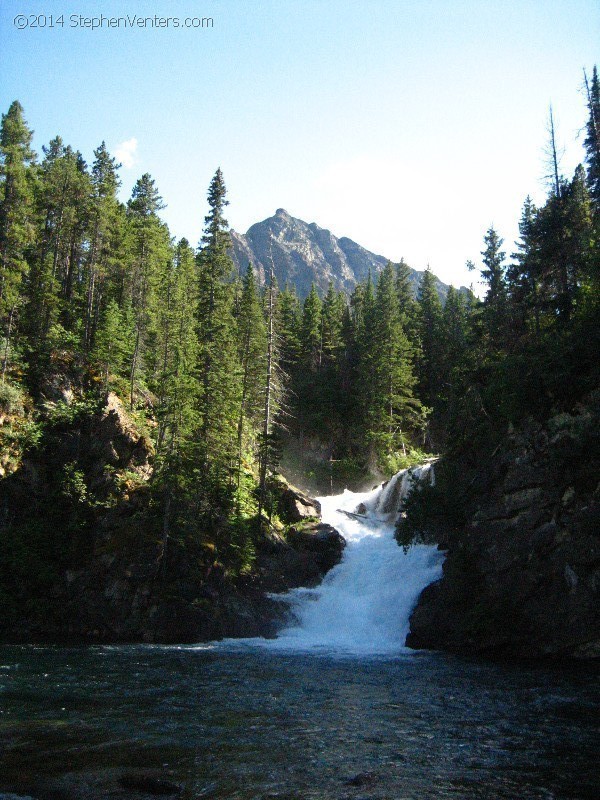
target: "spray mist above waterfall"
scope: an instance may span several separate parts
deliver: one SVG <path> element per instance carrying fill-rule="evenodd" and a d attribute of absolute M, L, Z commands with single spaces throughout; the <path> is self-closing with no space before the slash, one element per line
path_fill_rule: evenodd
<path fill-rule="evenodd" d="M 431 464 L 399 472 L 387 484 L 365 493 L 354 493 L 346 490 L 343 494 L 320 498 L 323 522 L 333 526 L 346 538 L 347 544 L 342 561 L 328 573 L 320 586 L 312 589 L 296 589 L 282 597 L 291 605 L 294 621 L 266 645 L 274 649 L 382 654 L 403 651 L 409 628 L 409 618 L 421 592 L 427 585 L 441 577 L 443 555 L 435 546 L 415 545 L 406 552 L 395 541 L 395 523 L 403 500 L 419 480 L 433 480 Z"/>

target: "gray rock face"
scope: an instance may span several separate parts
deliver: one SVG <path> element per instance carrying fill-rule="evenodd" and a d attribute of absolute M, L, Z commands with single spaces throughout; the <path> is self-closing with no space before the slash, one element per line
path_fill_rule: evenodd
<path fill-rule="evenodd" d="M 562 415 L 548 431 L 536 425 L 508 437 L 494 460 L 495 472 L 473 499 L 468 526 L 447 536 L 449 550 L 441 580 L 425 589 L 411 618 L 411 632 L 407 641 L 408 646 L 526 658 L 555 657 L 600 657 L 600 492 L 591 452 L 587 463 L 577 448 L 593 449 L 586 444 L 597 438 L 598 420 L 584 413 L 577 416 Z M 580 432 L 585 425 L 589 430 L 583 437 Z"/>
<path fill-rule="evenodd" d="M 298 551 L 316 554 L 318 566 L 322 576 L 339 562 L 346 544 L 344 537 L 333 527 L 325 523 L 319 523 L 306 528 L 291 528 L 288 533 L 288 542 Z"/>
<path fill-rule="evenodd" d="M 271 536 L 263 538 L 259 543 L 257 564 L 259 572 L 259 582 L 262 589 L 271 592 L 283 592 L 298 586 L 317 586 L 325 574 L 341 560 L 346 541 L 336 529 L 329 525 L 317 521 L 294 526 L 287 531 L 287 539 Z"/>
<path fill-rule="evenodd" d="M 321 507 L 319 501 L 309 497 L 294 487 L 288 486 L 282 491 L 279 502 L 280 510 L 286 519 L 293 523 L 298 522 L 308 518 L 319 517 L 321 512 Z"/>
<path fill-rule="evenodd" d="M 358 282 L 365 280 L 370 270 L 375 277 L 383 268 L 389 259 L 373 253 L 346 237 L 338 238 L 315 223 L 308 223 L 293 217 L 280 207 L 273 216 L 250 227 L 245 235 L 231 231 L 232 247 L 230 254 L 238 271 L 242 274 L 251 262 L 259 279 L 263 284 L 270 271 L 272 256 L 275 276 L 280 287 L 294 286 L 301 300 L 306 297 L 313 281 L 324 294 L 331 280 L 335 289 L 350 294 Z M 411 269 L 410 278 L 416 293 L 422 273 Z M 442 300 L 446 296 L 448 287 L 438 280 L 438 291 Z"/>

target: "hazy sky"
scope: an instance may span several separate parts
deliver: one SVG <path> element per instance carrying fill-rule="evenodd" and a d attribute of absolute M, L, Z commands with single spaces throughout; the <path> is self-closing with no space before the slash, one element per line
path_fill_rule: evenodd
<path fill-rule="evenodd" d="M 485 230 L 494 223 L 510 254 L 523 201 L 528 193 L 541 202 L 545 194 L 543 152 L 549 103 L 553 104 L 563 156 L 563 172 L 569 177 L 583 156 L 581 129 L 587 117 L 581 79 L 600 59 L 600 2 L 596 0 L 417 0 L 214 0 L 134 2 L 103 0 L 2 0 L 0 7 L 0 104 L 4 113 L 13 99 L 22 101 L 38 150 L 57 133 L 92 161 L 92 151 L 103 139 L 122 162 L 123 199 L 143 172 L 151 172 L 168 207 L 163 213 L 174 235 L 198 242 L 206 209 L 206 190 L 217 165 L 222 167 L 229 192 L 229 223 L 242 232 L 280 207 L 397 261 L 402 257 L 419 270 L 428 264 L 445 282 L 470 283 L 474 278 L 463 269 L 467 258 L 478 261 Z M 85 28 L 79 17 L 179 17 L 213 17 L 212 28 L 137 27 Z M 40 15 L 46 16 L 46 27 L 28 27 Z M 50 29 L 50 15 L 65 22 Z"/>

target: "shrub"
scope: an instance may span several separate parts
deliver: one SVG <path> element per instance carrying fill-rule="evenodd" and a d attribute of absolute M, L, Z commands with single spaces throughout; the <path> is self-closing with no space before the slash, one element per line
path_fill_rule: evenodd
<path fill-rule="evenodd" d="M 24 411 L 23 395 L 21 390 L 12 384 L 5 382 L 0 382 L 0 410 L 6 414 L 12 414 L 22 415 Z"/>

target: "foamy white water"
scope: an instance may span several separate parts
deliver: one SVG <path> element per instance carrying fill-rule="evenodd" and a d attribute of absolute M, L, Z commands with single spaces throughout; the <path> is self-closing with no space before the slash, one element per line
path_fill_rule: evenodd
<path fill-rule="evenodd" d="M 333 651 L 372 654 L 382 654 L 402 651 L 409 629 L 409 618 L 421 592 L 427 585 L 441 577 L 444 555 L 435 546 L 415 545 L 405 553 L 394 539 L 394 525 L 401 500 L 410 489 L 413 475 L 424 478 L 430 467 L 426 466 L 399 473 L 384 487 L 363 494 L 346 491 L 340 495 L 319 498 L 322 506 L 322 520 L 336 528 L 347 541 L 342 561 L 326 575 L 321 585 L 313 589 L 297 589 L 281 596 L 290 604 L 295 620 L 273 640 L 265 640 L 265 646 L 278 649 L 308 651 Z M 365 518 L 350 518 L 342 511 L 355 512 L 362 505 L 366 511 Z"/>

